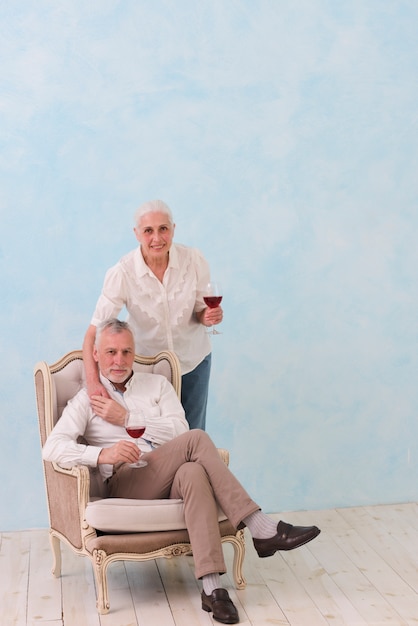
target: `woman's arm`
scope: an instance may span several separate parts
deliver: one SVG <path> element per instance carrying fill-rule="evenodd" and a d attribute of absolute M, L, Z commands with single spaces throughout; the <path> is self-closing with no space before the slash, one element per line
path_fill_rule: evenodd
<path fill-rule="evenodd" d="M 100 381 L 98 366 L 93 357 L 93 351 L 96 334 L 96 326 L 90 325 L 86 332 L 83 344 L 83 359 L 86 376 L 86 384 L 89 397 L 95 395 L 109 398 L 109 395 L 107 391 Z"/>

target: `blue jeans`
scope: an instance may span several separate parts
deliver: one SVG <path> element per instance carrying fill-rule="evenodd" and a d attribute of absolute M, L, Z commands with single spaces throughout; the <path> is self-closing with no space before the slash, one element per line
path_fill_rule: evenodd
<path fill-rule="evenodd" d="M 185 415 L 191 429 L 197 429 L 205 430 L 206 418 L 206 411 L 208 396 L 208 391 L 211 363 L 211 353 L 193 370 L 182 377 L 181 402 L 185 411 Z"/>

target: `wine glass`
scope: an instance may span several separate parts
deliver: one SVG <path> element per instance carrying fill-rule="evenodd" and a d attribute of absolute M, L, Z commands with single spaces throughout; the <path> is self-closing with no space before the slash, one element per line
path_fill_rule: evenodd
<path fill-rule="evenodd" d="M 210 281 L 212 282 L 207 283 L 203 297 L 205 304 L 210 308 L 215 308 L 219 306 L 221 302 L 223 297 L 222 293 L 222 289 L 220 283 L 215 281 Z M 222 334 L 221 332 L 216 330 L 213 325 L 206 333 L 213 335 Z"/>
<path fill-rule="evenodd" d="M 135 439 L 137 446 L 138 444 L 138 439 L 144 434 L 146 426 L 145 421 L 145 417 L 143 411 L 139 409 L 135 409 L 127 412 L 125 419 L 125 428 L 127 432 L 131 437 Z M 138 460 L 136 463 L 130 464 L 130 467 L 134 467 L 138 468 L 148 465 L 147 461 L 142 460 Z"/>

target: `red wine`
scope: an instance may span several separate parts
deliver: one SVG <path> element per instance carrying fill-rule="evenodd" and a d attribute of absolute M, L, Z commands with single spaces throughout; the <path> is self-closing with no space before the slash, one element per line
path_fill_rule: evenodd
<path fill-rule="evenodd" d="M 131 437 L 136 439 L 142 437 L 145 431 L 145 427 L 136 428 L 134 427 L 126 427 L 126 430 L 127 432 Z"/>
<path fill-rule="evenodd" d="M 219 306 L 222 300 L 222 296 L 205 296 L 203 297 L 204 301 L 209 308 L 215 308 Z"/>

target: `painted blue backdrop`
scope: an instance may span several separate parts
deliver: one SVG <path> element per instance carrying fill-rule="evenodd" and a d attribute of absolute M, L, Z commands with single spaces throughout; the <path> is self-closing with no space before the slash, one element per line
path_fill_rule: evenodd
<path fill-rule="evenodd" d="M 139 203 L 158 196 L 170 204 L 176 217 L 176 240 L 202 249 L 225 289 L 223 334 L 213 339 L 213 363 L 208 428 L 217 445 L 230 448 L 232 468 L 267 512 L 416 500 L 418 463 L 417 307 L 418 301 L 418 138 L 417 134 L 418 4 L 415 0 L 123 0 L 3 1 L 0 5 L 0 277 L 1 291 L 0 472 L 0 530 L 46 527 L 47 520 L 32 378 L 33 363 L 41 359 L 53 362 L 70 349 L 80 348 L 106 269 L 133 247 L 132 216 Z"/>

